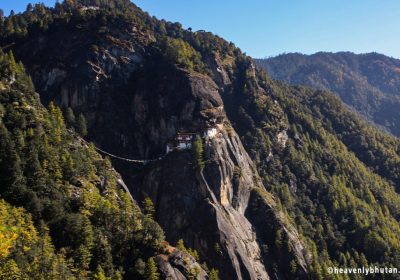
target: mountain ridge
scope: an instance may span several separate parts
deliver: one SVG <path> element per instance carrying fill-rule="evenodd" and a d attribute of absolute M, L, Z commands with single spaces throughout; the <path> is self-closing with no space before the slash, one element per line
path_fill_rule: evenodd
<path fill-rule="evenodd" d="M 272 77 L 280 80 L 284 80 L 292 84 L 301 84 L 323 90 L 331 91 L 338 95 L 347 104 L 352 107 L 363 116 L 397 136 L 399 135 L 399 117 L 396 109 L 399 105 L 400 99 L 399 95 L 400 89 L 399 79 L 400 75 L 400 60 L 377 53 L 356 54 L 349 52 L 341 52 L 335 53 L 323 52 L 319 52 L 311 55 L 305 55 L 296 53 L 290 54 L 285 54 L 272 58 L 256 60 L 260 66 L 264 68 Z"/>

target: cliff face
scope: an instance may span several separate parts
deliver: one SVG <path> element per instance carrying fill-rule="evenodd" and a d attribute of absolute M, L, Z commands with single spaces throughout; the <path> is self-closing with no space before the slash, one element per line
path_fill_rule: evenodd
<path fill-rule="evenodd" d="M 170 138 L 177 132 L 175 120 L 179 120 L 180 128 L 197 134 L 203 138 L 205 167 L 201 172 L 193 163 L 192 151 L 174 151 L 162 160 L 146 167 L 143 173 L 133 179 L 136 185 L 140 182 L 141 187 L 138 191 L 150 196 L 155 203 L 157 209 L 156 216 L 166 233 L 168 240 L 175 243 L 180 237 L 213 263 L 221 263 L 220 270 L 225 277 L 241 279 L 270 279 L 264 261 L 271 261 L 263 258 L 254 227 L 246 214 L 251 195 L 256 189 L 266 192 L 254 165 L 225 114 L 224 104 L 218 91 L 222 90 L 209 77 L 199 74 L 190 74 L 182 72 L 188 85 L 187 99 L 174 111 L 165 104 L 162 112 L 179 112 L 160 121 L 173 129 Z M 296 257 L 302 265 L 300 271 L 307 271 L 303 251 L 296 251 Z M 216 132 L 206 137 L 204 126 L 213 121 L 217 122 L 214 128 Z M 273 212 L 279 212 L 274 208 L 271 194 L 271 205 L 264 200 L 264 206 Z M 301 242 L 296 235 L 290 235 L 291 241 L 301 247 Z M 284 227 L 278 213 L 276 219 L 278 227 Z M 141 103 L 139 107 L 147 107 Z"/>
<path fill-rule="evenodd" d="M 0 259 L 0 279 L 18 278 L 23 279 L 67 279 L 120 278 L 122 273 L 129 279 L 142 278 L 145 269 L 149 270 L 151 266 L 143 262 L 154 257 L 159 265 L 162 277 L 166 279 L 186 279 L 195 273 L 199 279 L 207 279 L 208 274 L 189 252 L 172 247 L 164 240 L 164 233 L 151 215 L 143 214 L 137 203 L 131 195 L 120 175 L 95 149 L 64 123 L 61 110 L 52 104 L 47 109 L 40 103 L 39 96 L 34 90 L 32 82 L 25 72 L 23 65 L 16 62 L 12 54 L 5 54 L 0 51 L 0 193 L 1 218 L 0 220 L 2 252 Z"/>
<path fill-rule="evenodd" d="M 169 239 L 175 241 L 182 237 L 193 247 L 213 263 L 221 263 L 221 271 L 224 275 L 241 279 L 269 279 L 263 264 L 259 247 L 256 241 L 256 236 L 249 221 L 244 214 L 248 204 L 251 188 L 260 187 L 255 180 L 257 175 L 247 161 L 248 157 L 236 135 L 228 136 L 226 132 L 221 129 L 213 139 L 208 139 L 204 149 L 206 164 L 204 171 L 200 172 L 192 164 L 192 154 L 188 152 L 173 152 L 162 162 L 145 174 L 142 190 L 151 196 L 157 206 L 157 220 L 161 222 Z M 241 170 L 242 175 L 239 175 L 237 170 Z"/>
<path fill-rule="evenodd" d="M 19 45 L 15 50 L 19 58 L 26 62 L 44 102 L 54 101 L 61 106 L 71 107 L 77 112 L 83 112 L 88 120 L 89 130 L 89 139 L 104 150 L 125 157 L 146 159 L 162 157 L 144 167 L 115 161 L 115 165 L 129 186 L 135 185 L 131 192 L 139 199 L 149 195 L 156 205 L 156 219 L 165 231 L 168 241 L 175 242 L 182 237 L 189 246 L 199 251 L 201 257 L 220 269 L 222 279 L 269 279 L 272 268 L 264 263 L 270 261 L 261 250 L 255 228 L 257 224 L 250 222 L 253 212 L 246 211 L 255 190 L 266 192 L 253 163 L 226 115 L 220 93 L 232 85 L 229 76 L 233 74 L 232 62 L 222 60 L 217 53 L 211 54 L 205 59 L 211 73 L 188 71 L 172 64 L 151 44 L 156 40 L 137 27 L 120 22 L 119 29 L 110 29 L 110 33 L 93 36 L 91 24 L 62 35 L 66 38 L 74 38 L 75 43 L 59 38 L 61 34 L 52 30 L 38 37 L 33 37 Z M 205 167 L 202 172 L 195 168 L 191 151 L 175 151 L 163 157 L 167 143 L 174 138 L 178 131 L 190 131 L 203 137 Z M 287 230 L 273 205 L 273 196 L 269 195 L 271 200 L 261 202 L 269 211 L 276 212 L 276 226 Z M 301 265 L 298 273 L 307 272 L 303 251 L 296 251 L 296 257 Z M 214 124 L 217 131 L 212 137 L 204 137 L 205 127 Z M 296 234 L 287 234 L 293 244 L 302 244 Z M 29 59 L 28 49 L 33 51 L 35 59 Z M 172 273 L 170 268 L 163 267 L 168 273 Z"/>

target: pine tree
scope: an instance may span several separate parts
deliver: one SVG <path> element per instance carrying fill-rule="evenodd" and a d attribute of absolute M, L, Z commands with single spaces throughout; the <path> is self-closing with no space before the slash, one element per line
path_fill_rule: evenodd
<path fill-rule="evenodd" d="M 74 127 L 76 120 L 76 118 L 74 113 L 72 109 L 73 108 L 68 107 L 65 111 L 65 122 L 67 126 L 67 127 L 72 128 Z"/>
<path fill-rule="evenodd" d="M 146 264 L 145 273 L 144 278 L 145 276 L 145 280 L 158 280 L 160 279 L 160 275 L 158 272 L 158 270 L 155 262 L 153 257 L 149 258 Z"/>
<path fill-rule="evenodd" d="M 92 280 L 106 280 L 108 279 L 105 275 L 103 268 L 99 265 L 96 270 L 96 271 L 92 277 Z"/>
<path fill-rule="evenodd" d="M 36 191 L 42 191 L 45 185 L 45 175 L 42 170 L 41 165 L 39 161 L 38 151 L 35 145 L 31 142 L 30 144 L 29 142 L 29 149 L 26 160 L 27 164 L 25 168 L 25 173 L 28 179 L 27 181 L 27 185 L 32 189 Z"/>
<path fill-rule="evenodd" d="M 18 72 L 18 64 L 17 64 L 12 50 L 11 50 L 8 55 L 9 59 L 9 65 L 10 63 L 12 73 L 14 73 Z"/>
<path fill-rule="evenodd" d="M 33 7 L 31 3 L 28 3 L 26 10 L 28 12 L 32 12 L 33 11 Z"/>
<path fill-rule="evenodd" d="M 211 270 L 209 274 L 209 280 L 219 280 L 219 271 L 216 269 L 211 269 Z"/>
<path fill-rule="evenodd" d="M 201 137 L 197 136 L 193 144 L 193 154 L 195 162 L 196 167 L 201 171 L 204 168 L 205 164 L 203 158 L 203 145 Z"/>
<path fill-rule="evenodd" d="M 1 264 L 0 265 L 0 279 L 5 280 L 13 280 L 20 279 L 20 275 L 21 273 L 19 268 L 18 267 L 18 266 L 14 260 L 11 259 Z"/>
<path fill-rule="evenodd" d="M 189 248 L 188 249 L 188 253 L 197 261 L 201 260 L 199 259 L 199 255 L 197 251 L 197 250 Z"/>
<path fill-rule="evenodd" d="M 134 269 L 138 274 L 143 276 L 145 274 L 146 264 L 140 257 L 139 260 L 138 258 L 134 265 Z"/>
<path fill-rule="evenodd" d="M 55 131 L 54 132 L 54 142 L 58 144 L 60 144 L 62 140 L 64 125 L 64 119 L 62 113 L 62 112 L 59 108 L 55 106 L 53 102 L 50 102 L 49 107 L 49 108 L 51 119 L 52 124 Z"/>
<path fill-rule="evenodd" d="M 0 124 L 0 183 L 1 187 L 0 190 L 0 194 L 14 202 L 18 202 L 19 203 L 23 202 L 26 189 L 25 182 L 21 166 L 21 162 L 12 142 L 10 135 L 6 127 L 2 124 Z"/>
<path fill-rule="evenodd" d="M 176 246 L 178 249 L 184 252 L 187 252 L 187 250 L 184 244 L 184 243 L 183 239 L 179 239 Z"/>
<path fill-rule="evenodd" d="M 88 131 L 87 130 L 87 125 L 86 120 L 83 114 L 81 112 L 78 117 L 76 121 L 75 127 L 77 132 L 83 137 L 87 135 Z"/>
<path fill-rule="evenodd" d="M 146 197 L 143 202 L 143 210 L 146 216 L 148 216 L 150 218 L 154 218 L 155 210 L 154 205 L 151 199 L 152 198 Z"/>

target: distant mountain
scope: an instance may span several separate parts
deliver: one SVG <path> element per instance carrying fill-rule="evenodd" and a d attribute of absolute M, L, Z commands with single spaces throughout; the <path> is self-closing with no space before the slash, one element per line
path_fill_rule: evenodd
<path fill-rule="evenodd" d="M 400 60 L 377 53 L 357 54 L 346 52 L 332 53 L 321 52 L 311 55 L 306 55 L 294 53 L 280 55 L 276 57 L 265 59 L 256 59 L 257 64 L 265 69 L 272 78 L 285 81 L 291 84 L 299 84 L 308 86 L 318 89 L 330 91 L 338 95 L 344 102 L 352 107 L 369 120 L 373 121 L 379 126 L 383 127 L 395 135 L 400 136 Z"/>

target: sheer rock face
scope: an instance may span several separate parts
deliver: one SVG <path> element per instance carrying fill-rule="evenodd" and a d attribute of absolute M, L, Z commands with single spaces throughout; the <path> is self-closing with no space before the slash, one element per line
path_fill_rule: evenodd
<path fill-rule="evenodd" d="M 263 264 L 259 247 L 252 226 L 244 214 L 247 207 L 251 189 L 255 187 L 262 187 L 258 181 L 257 176 L 252 167 L 251 161 L 242 146 L 236 133 L 228 134 L 221 124 L 218 134 L 211 139 L 206 139 L 204 149 L 206 164 L 203 172 L 198 171 L 192 164 L 192 155 L 189 151 L 185 152 L 174 152 L 144 176 L 142 188 L 156 203 L 157 213 L 156 217 L 161 224 L 170 240 L 175 241 L 182 237 L 192 246 L 214 263 L 220 262 L 224 264 L 221 270 L 222 275 L 231 279 L 270 279 Z M 240 168 L 241 176 L 237 173 Z M 220 246 L 220 250 L 215 248 Z"/>
<path fill-rule="evenodd" d="M 233 264 L 234 270 L 239 279 L 269 279 L 268 275 L 262 261 L 260 249 L 256 239 L 256 235 L 252 229 L 252 225 L 247 219 L 244 214 L 248 204 L 251 189 L 258 187 L 264 188 L 259 181 L 256 173 L 253 169 L 251 160 L 244 149 L 239 138 L 233 130 L 229 135 L 224 129 L 215 138 L 206 140 L 206 159 L 210 162 L 206 167 L 204 171 L 203 183 L 206 185 L 211 197 L 210 202 L 216 211 L 220 242 L 225 248 Z"/>
<path fill-rule="evenodd" d="M 139 39 L 128 32 L 121 30 L 100 40 L 96 51 L 89 50 L 90 42 L 85 41 L 84 35 L 77 36 L 86 44 L 78 47 L 62 40 L 54 47 L 57 38 L 47 38 L 37 45 L 35 37 L 16 52 L 28 67 L 45 101 L 53 101 L 62 106 L 70 106 L 77 112 L 84 113 L 89 123 L 89 138 L 98 146 L 114 154 L 131 158 L 156 158 L 164 154 L 166 145 L 181 130 L 192 132 L 203 137 L 205 128 L 213 123 L 217 132 L 214 136 L 203 138 L 205 167 L 201 172 L 195 167 L 191 151 L 175 151 L 160 160 L 142 167 L 118 162 L 113 162 L 128 185 L 133 182 L 136 187 L 131 190 L 137 200 L 149 195 L 156 205 L 156 220 L 163 227 L 168 241 L 175 242 L 182 238 L 189 247 L 196 249 L 204 260 L 220 270 L 221 279 L 264 279 L 277 278 L 272 273 L 272 262 L 281 262 L 279 258 L 271 260 L 259 249 L 262 239 L 258 234 L 267 228 L 284 230 L 294 248 L 295 256 L 303 271 L 307 270 L 303 249 L 294 227 L 288 229 L 288 223 L 274 206 L 274 199 L 264 200 L 253 194 L 255 190 L 266 192 L 250 158 L 225 113 L 224 106 L 220 93 L 231 84 L 229 76 L 235 73 L 226 62 L 222 62 L 218 56 L 206 58 L 210 63 L 214 78 L 204 74 L 186 71 L 168 63 L 160 64 L 157 57 L 153 57 L 148 37 Z M 183 279 L 178 265 L 158 261 L 160 269 L 173 279 Z M 263 211 L 247 209 L 255 199 L 265 211 L 274 213 L 274 227 L 270 226 L 269 221 L 253 215 L 265 215 Z M 37 61 L 28 59 L 26 50 L 31 48 L 43 60 Z M 272 239 L 271 229 L 265 233 Z"/>
<path fill-rule="evenodd" d="M 182 236 L 189 246 L 196 248 L 199 252 L 213 263 L 221 263 L 221 274 L 230 279 L 269 279 L 264 258 L 261 252 L 256 231 L 247 214 L 247 208 L 250 202 L 252 192 L 256 189 L 266 192 L 250 158 L 236 133 L 232 128 L 226 116 L 212 81 L 204 77 L 199 76 L 195 77 L 190 76 L 192 96 L 195 100 L 199 98 L 206 98 L 199 102 L 187 100 L 189 104 L 194 102 L 201 112 L 191 114 L 203 119 L 213 118 L 218 120 L 215 128 L 218 132 L 211 137 L 203 137 L 205 167 L 201 172 L 193 164 L 192 153 L 188 151 L 176 151 L 168 155 L 166 159 L 149 168 L 138 181 L 142 182 L 141 191 L 150 196 L 156 203 L 157 213 L 156 217 L 166 232 L 168 239 L 175 243 Z M 294 228 L 286 229 L 286 224 L 276 209 L 272 197 L 270 202 L 263 200 L 264 207 L 272 211 L 276 211 L 275 221 L 278 226 L 283 228 L 288 235 L 293 245 L 300 244 L 296 256 L 304 271 L 306 271 L 306 262 L 303 256 L 303 247 Z M 195 133 L 203 134 L 200 127 L 193 127 Z M 197 123 L 195 116 L 192 123 Z M 207 94 L 203 89 L 208 90 Z"/>

